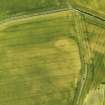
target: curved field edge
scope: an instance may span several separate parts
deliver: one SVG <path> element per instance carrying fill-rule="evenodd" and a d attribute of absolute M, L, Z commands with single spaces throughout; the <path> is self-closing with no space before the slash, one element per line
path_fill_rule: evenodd
<path fill-rule="evenodd" d="M 10 26 L 13 25 L 24 23 L 26 23 L 32 21 L 34 19 L 47 18 L 49 18 L 50 15 L 50 17 L 54 15 L 57 16 L 58 13 L 59 15 L 58 16 L 63 14 L 61 13 L 69 12 L 69 10 L 65 9 L 61 9 L 59 10 L 55 10 L 51 11 L 47 12 L 49 11 L 45 12 L 38 13 L 36 14 L 37 13 L 30 15 L 18 16 L 9 18 L 1 21 L 0 24 L 0 30 L 6 29 L 5 28 Z"/>
<path fill-rule="evenodd" d="M 10 76 L 5 76 L 8 74 L 2 74 L 6 77 L 4 81 L 2 75 L 1 77 L 2 81 L 1 86 L 5 88 L 9 87 L 13 84 L 15 84 L 20 87 L 19 89 L 22 89 L 24 93 L 24 89 L 25 89 L 24 85 L 29 87 L 29 85 L 32 85 L 32 90 L 34 91 L 28 90 L 32 93 L 25 92 L 23 95 L 27 96 L 22 98 L 20 91 L 21 90 L 18 90 L 18 96 L 15 96 L 14 99 L 16 101 L 12 101 L 11 102 L 12 98 L 8 99 L 6 98 L 7 102 L 12 104 L 19 100 L 21 100 L 16 104 L 21 104 L 22 100 L 28 99 L 30 101 L 28 102 L 24 102 L 24 105 L 28 104 L 32 104 L 30 100 L 32 100 L 31 97 L 37 100 L 37 104 L 39 104 L 39 105 L 43 103 L 46 105 L 46 103 L 53 105 L 55 104 L 60 105 L 64 105 L 71 103 L 72 105 L 72 100 L 74 93 L 73 93 L 77 85 L 77 81 L 78 81 L 80 72 L 79 70 L 80 68 L 79 63 L 81 62 L 75 64 L 75 63 L 78 57 L 79 60 L 79 55 L 74 52 L 78 52 L 78 46 L 73 37 L 74 32 L 72 33 L 71 33 L 68 22 L 73 22 L 67 19 L 72 19 L 71 16 L 70 11 L 61 11 L 63 12 L 52 13 L 54 14 L 42 15 L 28 18 L 24 19 L 25 18 L 10 21 L 6 23 L 1 24 L 0 36 L 1 50 L 2 48 L 1 54 L 5 53 L 4 54 L 1 58 L 2 58 L 0 63 L 3 65 L 1 65 L 2 69 L 7 71 L 9 75 Z M 27 64 L 29 63 L 28 62 L 27 58 L 31 57 L 29 61 L 30 63 L 37 65 L 37 69 L 41 70 L 44 68 L 46 68 L 46 71 L 50 68 L 55 69 L 62 67 L 61 69 L 65 71 L 65 67 L 62 66 L 67 66 L 66 70 L 67 72 L 62 81 L 62 77 L 56 77 L 60 74 L 61 74 L 65 73 L 57 70 L 57 73 L 55 70 L 49 75 L 49 73 L 44 73 L 42 70 L 40 73 L 36 72 L 36 73 L 41 76 L 39 78 L 37 75 L 34 76 L 34 69 L 34 65 L 32 67 L 33 71 L 28 71 L 28 73 L 21 69 L 23 67 L 28 70 L 31 66 Z M 43 88 L 44 91 L 40 94 L 37 93 L 41 99 L 38 99 L 36 95 L 32 94 L 39 88 Z M 11 93 L 11 89 L 7 90 L 3 96 L 3 97 L 7 97 L 6 96 L 6 94 Z M 72 76 L 69 76 L 68 72 L 69 72 L 76 77 L 78 77 L 75 81 Z M 43 55 L 47 58 L 45 59 L 46 65 L 43 61 L 44 57 L 40 58 L 41 54 Z M 51 77 L 55 77 L 57 81 L 53 82 Z M 13 88 L 13 89 L 15 93 L 17 88 L 13 85 Z M 33 57 L 35 54 L 40 57 L 37 57 L 36 56 L 36 61 Z M 49 62 L 51 62 L 51 58 L 55 63 L 55 64 L 51 63 L 50 65 Z M 41 61 L 41 66 L 37 63 Z M 21 72 L 19 72 L 17 68 L 20 68 Z M 52 87 L 54 91 L 49 91 Z M 1 101 L 5 103 L 5 98 Z M 59 55 L 55 56 L 54 57 L 53 53 Z M 75 75 L 74 70 L 76 73 L 77 68 L 78 70 L 76 74 Z M 62 86 L 64 87 L 64 91 L 63 93 Z M 6 67 L 2 66 L 6 63 Z M 30 78 L 32 75 L 35 77 Z M 7 87 L 4 85 L 8 84 L 8 86 Z M 55 21 L 57 17 L 58 21 Z M 38 33 L 35 36 L 34 33 Z M 64 63 L 63 60 L 67 60 Z M 68 70 L 70 66 L 71 70 Z M 37 83 L 37 86 L 33 85 Z M 4 91 L 2 87 L 1 91 Z M 34 79 L 37 78 L 36 82 Z M 20 35 L 21 31 L 23 33 Z M 7 83 L 2 83 L 5 81 Z M 41 80 L 41 83 L 38 82 Z M 33 83 L 29 83 L 29 82 L 29 81 Z M 29 96 L 25 95 L 29 94 Z M 60 16 L 61 20 L 59 18 Z M 26 63 L 25 67 L 24 65 Z M 14 68 L 14 70 L 11 69 Z M 26 77 L 29 76 L 29 78 Z M 57 93 L 57 95 L 54 94 Z M 57 24 L 55 23 L 58 22 Z M 54 39 L 53 37 L 54 34 Z M 61 44 L 64 43 L 63 45 Z M 75 56 L 73 55 L 76 54 Z M 8 61 L 5 60 L 7 59 Z M 14 65 L 11 64 L 13 63 Z M 21 79 L 24 78 L 23 80 Z M 9 84 L 8 82 L 9 79 Z M 45 87 L 48 86 L 47 88 Z M 49 68 L 48 67 L 49 64 Z"/>
<path fill-rule="evenodd" d="M 72 6 L 72 8 L 76 9 L 87 14 L 93 15 L 95 17 L 99 18 L 101 20 L 105 21 L 105 14 L 104 14 L 104 9 L 102 11 L 98 11 L 97 9 L 94 8 L 95 4 L 94 4 L 94 1 L 89 1 L 89 3 L 88 3 L 88 1 L 75 1 L 75 0 L 68 0 L 68 4 L 70 4 Z M 97 2 L 96 0 L 96 4 L 98 8 L 98 5 L 101 6 L 100 3 Z M 92 4 L 91 7 L 89 7 L 90 6 L 90 4 Z M 101 1 L 101 4 L 104 3 Z M 89 4 L 89 3 L 91 3 Z M 83 3 L 82 2 L 83 2 Z M 93 3 L 93 4 L 92 3 Z M 104 8 L 104 7 L 103 8 Z"/>
<path fill-rule="evenodd" d="M 47 11 L 55 10 L 63 8 L 65 8 L 66 5 L 64 0 L 60 1 L 62 0 L 55 0 L 51 1 L 47 0 L 22 0 L 24 1 L 18 0 L 7 0 L 9 1 L 5 0 L 1 0 L 0 5 L 1 9 L 0 7 L 0 20 L 5 20 L 3 19 L 10 18 L 16 16 L 25 15 L 29 14 L 42 12 Z"/>

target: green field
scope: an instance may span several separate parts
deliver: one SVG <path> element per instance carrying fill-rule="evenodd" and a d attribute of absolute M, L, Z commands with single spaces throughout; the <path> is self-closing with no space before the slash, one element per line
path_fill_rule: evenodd
<path fill-rule="evenodd" d="M 105 88 L 105 51 L 105 23 L 104 19 L 105 15 L 104 5 L 104 1 L 102 0 L 98 3 L 98 0 L 87 1 L 79 0 L 52 0 L 54 1 L 46 0 L 14 0 L 10 1 L 2 0 L 0 2 L 0 105 L 105 105 L 105 98 L 104 94 Z M 101 99 L 97 97 L 102 97 Z"/>
<path fill-rule="evenodd" d="M 103 19 L 104 21 L 105 19 L 105 1 L 103 0 L 97 1 L 99 0 L 77 0 L 79 1 L 75 0 L 67 0 L 71 3 L 69 4 L 73 6 L 73 8 L 75 8 L 81 10 L 87 13 L 89 13 Z"/>
<path fill-rule="evenodd" d="M 0 20 L 7 19 L 5 18 L 10 18 L 16 16 L 20 16 L 30 14 L 28 15 L 33 14 L 35 14 L 36 13 L 48 11 L 55 10 L 59 9 L 66 8 L 66 4 L 65 0 L 52 0 L 54 1 L 46 0 L 11 0 L 13 1 L 9 0 L 8 1 L 6 0 L 0 0 Z"/>
<path fill-rule="evenodd" d="M 19 22 L 14 20 L 8 23 L 7 27 L 6 28 L 3 24 L 1 25 L 5 27 L 0 31 L 0 50 L 1 48 L 0 55 L 0 70 L 0 82 L 1 80 L 0 89 L 0 101 L 1 105 L 56 105 L 67 105 L 72 104 L 73 99 L 77 81 L 78 81 L 80 74 L 81 64 L 78 46 L 76 42 L 73 38 L 75 32 L 73 32 L 72 27 L 72 22 L 73 17 L 72 16 L 72 12 L 66 11 L 62 11 L 64 12 L 60 12 L 47 15 L 43 16 L 38 16 L 33 19 L 25 20 L 23 20 L 19 19 L 21 20 L 20 24 Z M 69 27 L 71 27 L 71 32 Z"/>
<path fill-rule="evenodd" d="M 95 89 L 95 88 L 91 90 L 90 91 L 86 98 L 84 102 L 84 105 L 104 105 L 105 99 L 104 94 L 105 86 L 101 84 L 102 85 L 98 86 L 99 87 Z M 97 101 L 96 102 L 96 100 L 97 100 Z"/>

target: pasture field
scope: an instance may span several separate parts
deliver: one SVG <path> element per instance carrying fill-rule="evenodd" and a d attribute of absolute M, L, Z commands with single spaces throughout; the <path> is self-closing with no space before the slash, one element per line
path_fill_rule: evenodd
<path fill-rule="evenodd" d="M 81 63 L 86 63 L 87 67 L 87 73 L 86 79 L 84 85 L 84 86 L 82 84 L 84 80 L 84 78 L 82 79 L 81 80 L 78 86 L 80 87 L 77 91 L 76 94 L 74 105 L 83 105 L 83 104 L 85 97 L 87 97 L 88 93 L 91 91 L 95 90 L 101 83 L 105 83 L 105 65 L 105 48 L 105 22 L 100 21 L 100 20 L 88 15 L 83 13 L 84 14 L 80 13 L 82 14 L 78 20 L 77 18 L 77 21 L 75 17 L 76 24 L 77 23 L 75 27 L 77 27 L 78 31 L 77 37 L 80 36 L 79 41 L 82 43 L 80 44 L 84 44 L 85 49 L 81 49 L 82 46 L 79 46 L 82 52 L 82 55 L 84 55 L 83 60 L 84 58 L 84 62 Z M 83 86 L 81 94 L 79 95 L 81 87 L 81 86 Z M 85 75 L 86 73 L 82 72 L 82 75 Z M 89 97 L 91 98 L 91 96 L 88 96 Z M 82 70 L 85 71 L 85 70 L 86 69 Z M 82 42 L 81 40 L 82 37 Z M 86 105 L 88 105 L 87 103 Z M 77 102 L 79 103 L 76 103 Z"/>
<path fill-rule="evenodd" d="M 2 27 L 4 27 L 0 32 L 0 87 L 0 104 L 3 105 L 58 105 L 72 105 L 72 103 L 77 85 L 78 80 L 80 77 L 81 64 L 79 50 L 77 42 L 75 41 L 73 37 L 75 32 L 73 30 L 73 25 L 72 27 L 73 21 L 72 12 L 68 11 L 63 11 L 61 12 L 49 14 L 42 16 L 37 16 L 33 19 L 26 20 L 22 20 L 19 22 L 14 20 L 6 24 L 6 26 L 2 24 Z"/>
<path fill-rule="evenodd" d="M 95 88 L 90 91 L 87 96 L 85 100 L 84 99 L 84 104 L 82 105 L 104 105 L 105 99 L 104 95 L 105 87 L 102 83 L 101 85 L 98 86 L 98 88 Z M 97 100 L 97 101 L 96 102 L 96 100 Z"/>
<path fill-rule="evenodd" d="M 44 11 L 48 11 L 55 10 L 59 9 L 66 8 L 66 4 L 65 0 L 0 0 L 0 20 L 2 20 L 6 18 L 10 18 L 14 16 L 23 15 L 31 14 L 35 13 L 33 14 L 38 13 Z"/>
<path fill-rule="evenodd" d="M 9 0 L 1 0 L 0 3 L 0 105 L 98 105 L 105 105 L 105 96 L 103 95 L 105 90 L 104 86 L 105 82 L 105 20 L 104 22 L 105 12 L 104 1 L 102 0 L 98 3 L 97 0 L 51 0 L 12 0 L 12 2 Z M 103 97 L 102 99 L 98 99 L 98 97 Z"/>
<path fill-rule="evenodd" d="M 99 0 L 77 0 L 79 1 L 75 0 L 68 0 L 73 7 L 81 10 L 85 12 L 89 13 L 93 15 L 95 15 L 100 18 L 100 17 L 103 18 L 104 21 L 105 17 L 105 1 L 103 0 L 97 1 Z"/>

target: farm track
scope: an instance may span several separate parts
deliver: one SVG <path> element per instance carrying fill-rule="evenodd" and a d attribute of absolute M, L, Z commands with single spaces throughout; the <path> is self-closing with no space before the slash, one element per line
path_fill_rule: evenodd
<path fill-rule="evenodd" d="M 24 23 L 26 20 L 26 22 L 34 19 L 39 16 L 44 16 L 55 13 L 59 12 L 63 12 L 69 10 L 66 8 L 64 9 L 54 10 L 50 11 L 37 13 L 30 15 L 26 15 L 13 17 L 0 21 L 0 31 L 6 28 L 10 25 L 16 24 L 19 23 Z"/>

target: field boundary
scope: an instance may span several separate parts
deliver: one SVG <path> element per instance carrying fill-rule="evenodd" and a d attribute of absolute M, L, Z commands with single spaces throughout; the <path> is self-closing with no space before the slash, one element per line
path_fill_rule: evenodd
<path fill-rule="evenodd" d="M 31 20 L 33 18 L 34 20 L 34 17 L 41 16 L 43 16 L 55 13 L 60 12 L 66 11 L 64 12 L 68 11 L 72 11 L 77 12 L 81 14 L 89 16 L 88 18 L 93 18 L 97 20 L 98 22 L 98 20 L 102 22 L 101 23 L 99 23 L 103 25 L 103 23 L 105 27 L 105 25 L 104 21 L 105 23 L 105 19 L 103 19 L 103 18 L 91 13 L 87 11 L 85 11 L 78 7 L 76 9 L 73 5 L 72 7 L 72 4 L 70 5 L 71 7 L 70 9 L 69 7 L 65 8 L 56 10 L 52 10 L 43 12 L 36 13 L 25 15 L 16 16 L 5 19 L 1 21 L 0 22 L 0 31 L 6 28 L 4 28 L 5 26 L 8 27 L 8 25 L 13 23 L 15 23 L 13 22 L 18 23 L 20 20 L 21 22 Z"/>

